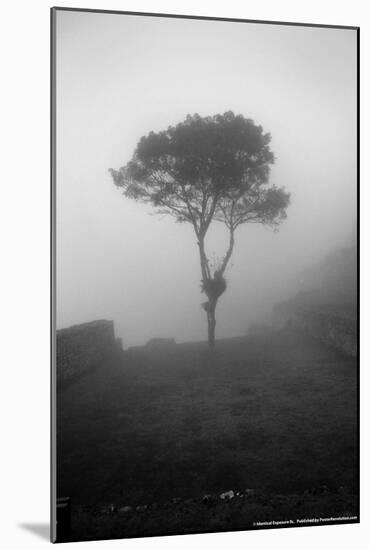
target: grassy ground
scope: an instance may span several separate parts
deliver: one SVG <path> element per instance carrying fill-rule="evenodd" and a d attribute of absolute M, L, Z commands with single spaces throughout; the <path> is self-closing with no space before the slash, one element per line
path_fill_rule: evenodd
<path fill-rule="evenodd" d="M 244 495 L 225 502 L 218 498 L 207 501 L 203 499 L 190 499 L 154 504 L 143 510 L 141 508 L 121 511 L 119 508 L 113 511 L 103 507 L 83 505 L 77 506 L 74 511 L 74 528 L 72 532 L 72 540 L 96 540 L 100 539 L 154 536 L 267 528 L 326 525 L 353 522 L 358 522 L 355 511 L 357 498 L 355 494 L 325 491 L 318 495 L 302 493 L 282 494 L 268 494 L 258 493 L 249 497 Z"/>
<path fill-rule="evenodd" d="M 58 405 L 58 495 L 71 497 L 75 510 L 92 509 L 111 503 L 121 506 L 134 506 L 156 503 L 159 507 L 174 498 L 201 499 L 204 494 L 218 494 L 231 489 L 242 492 L 248 488 L 264 495 L 290 495 L 325 486 L 325 513 L 344 511 L 356 512 L 343 493 L 353 495 L 356 491 L 356 365 L 353 359 L 347 358 L 304 336 L 285 332 L 265 336 L 231 339 L 219 342 L 215 356 L 211 358 L 203 344 L 180 344 L 170 352 L 148 351 L 143 348 L 125 352 L 60 394 Z M 209 517 L 200 530 L 228 529 L 241 522 L 227 512 L 219 527 L 213 527 Z M 183 510 L 174 523 L 176 533 L 181 525 L 188 530 L 196 528 L 195 514 L 190 521 Z M 165 533 L 169 520 L 164 513 L 158 529 Z M 339 499 L 328 500 L 327 494 L 338 494 L 340 486 L 344 490 Z M 144 529 L 142 523 L 131 532 L 138 534 Z M 314 506 L 319 507 L 318 496 Z"/>

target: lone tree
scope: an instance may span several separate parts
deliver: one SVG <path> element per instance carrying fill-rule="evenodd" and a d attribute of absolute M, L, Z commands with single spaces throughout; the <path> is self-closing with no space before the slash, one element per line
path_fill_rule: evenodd
<path fill-rule="evenodd" d="M 178 221 L 192 224 L 196 237 L 199 253 L 202 279 L 201 288 L 208 300 L 202 304 L 207 316 L 209 348 L 213 349 L 215 345 L 215 311 L 219 298 L 226 290 L 225 272 L 233 251 L 236 229 L 244 223 L 260 223 L 275 229 L 286 217 L 286 211 L 290 198 L 289 194 L 282 189 L 269 184 L 270 167 L 274 160 L 274 156 L 269 147 L 271 136 L 251 120 L 230 112 L 209 117 L 189 116 L 180 124 L 158 133 L 152 132 L 140 139 L 133 156 L 127 165 L 117 170 L 109 169 L 115 184 L 127 197 L 153 205 L 158 213 L 171 215 Z M 205 237 L 213 220 L 224 224 L 229 234 L 228 250 L 216 266 L 210 266 L 206 251 Z"/>

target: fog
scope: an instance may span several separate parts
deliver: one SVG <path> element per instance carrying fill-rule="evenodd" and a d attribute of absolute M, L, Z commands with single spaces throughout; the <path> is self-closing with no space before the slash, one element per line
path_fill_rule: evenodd
<path fill-rule="evenodd" d="M 356 220 L 356 33 L 352 30 L 313 28 L 57 11 L 57 328 L 101 318 L 114 319 L 116 336 L 121 336 L 125 346 L 140 344 L 155 336 L 174 337 L 178 342 L 206 339 L 206 318 L 200 304 L 205 298 L 200 293 L 200 268 L 195 235 L 190 224 L 176 224 L 173 218 L 153 214 L 153 209 L 124 197 L 114 185 L 108 169 L 121 167 L 130 160 L 139 138 L 151 131 L 160 131 L 183 120 L 187 114 L 212 115 L 230 110 L 252 119 L 272 135 L 271 148 L 276 157 L 269 181 L 292 193 L 287 219 L 276 234 L 260 225 L 246 224 L 237 229 L 235 248 L 226 276 L 229 285 L 217 308 L 217 338 L 246 334 L 248 324 L 267 318 L 274 304 L 294 294 L 298 288 L 300 274 L 333 251 L 349 243 Z M 224 226 L 214 222 L 208 236 L 209 258 L 224 256 L 227 237 Z"/>

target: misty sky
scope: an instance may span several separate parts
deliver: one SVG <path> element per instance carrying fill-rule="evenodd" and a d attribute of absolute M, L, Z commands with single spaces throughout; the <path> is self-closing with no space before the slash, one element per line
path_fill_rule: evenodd
<path fill-rule="evenodd" d="M 226 276 L 229 286 L 217 309 L 217 337 L 244 335 L 249 323 L 267 317 L 273 304 L 297 291 L 301 271 L 335 248 L 347 244 L 356 222 L 356 31 L 260 24 L 238 23 L 57 11 L 57 328 L 100 318 L 114 319 L 117 336 L 122 336 L 125 346 L 140 344 L 154 336 L 175 337 L 177 341 L 206 339 L 206 317 L 200 305 L 206 298 L 200 294 L 200 267 L 193 228 L 188 224 L 176 224 L 172 217 L 153 216 L 151 208 L 125 198 L 113 184 L 108 168 L 117 169 L 129 161 L 140 137 L 152 130 L 160 131 L 183 120 L 187 114 L 212 115 L 230 110 L 253 119 L 272 135 L 271 147 L 276 157 L 270 180 L 272 184 L 285 187 L 292 194 L 288 217 L 277 234 L 258 225 L 244 225 L 238 229 L 234 254 Z M 210 259 L 224 254 L 226 242 L 225 226 L 214 224 L 208 238 Z"/>

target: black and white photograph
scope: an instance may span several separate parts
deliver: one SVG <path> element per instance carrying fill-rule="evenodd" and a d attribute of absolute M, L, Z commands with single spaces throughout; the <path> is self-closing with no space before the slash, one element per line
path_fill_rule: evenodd
<path fill-rule="evenodd" d="M 51 9 L 52 174 L 52 542 L 69 542 L 359 523 L 358 194 L 358 27 L 231 19 L 64 8 Z"/>

